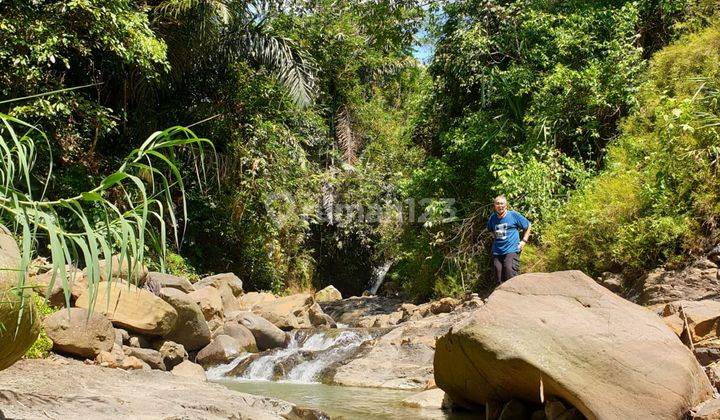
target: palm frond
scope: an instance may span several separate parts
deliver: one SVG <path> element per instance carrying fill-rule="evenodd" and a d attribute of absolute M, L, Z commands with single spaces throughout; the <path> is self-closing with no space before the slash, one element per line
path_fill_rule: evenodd
<path fill-rule="evenodd" d="M 293 45 L 292 40 L 267 34 L 257 30 L 245 29 L 228 37 L 227 45 L 231 53 L 244 55 L 258 63 L 266 66 L 275 71 L 279 80 L 286 88 L 297 105 L 301 107 L 307 107 L 312 103 L 316 94 L 316 69 L 313 60 L 304 56 Z"/>
<path fill-rule="evenodd" d="M 354 164 L 357 160 L 357 156 L 360 146 L 360 138 L 353 130 L 353 123 L 351 113 L 347 107 L 345 105 L 341 106 L 336 114 L 335 123 L 335 133 L 337 142 L 345 160 L 350 164 Z"/>

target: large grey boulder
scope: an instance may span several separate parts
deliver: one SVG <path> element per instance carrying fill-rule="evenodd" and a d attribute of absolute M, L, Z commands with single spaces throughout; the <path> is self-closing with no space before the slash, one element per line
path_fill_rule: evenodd
<path fill-rule="evenodd" d="M 274 300 L 255 305 L 251 311 L 261 316 L 283 330 L 287 330 L 312 327 L 313 325 L 309 317 L 310 308 L 315 302 L 312 294 L 301 293 L 281 297 Z"/>
<path fill-rule="evenodd" d="M 255 338 L 258 350 L 262 351 L 274 348 L 285 347 L 289 340 L 289 336 L 284 332 L 267 320 L 260 316 L 249 312 L 242 312 L 237 314 L 235 319 L 243 326 L 250 330 Z"/>
<path fill-rule="evenodd" d="M 332 285 L 330 285 L 316 292 L 314 296 L 316 302 L 329 302 L 343 299 L 340 291 Z"/>
<path fill-rule="evenodd" d="M 124 350 L 125 355 L 129 357 L 133 357 L 138 359 L 150 366 L 153 369 L 166 370 L 162 355 L 157 350 L 151 349 L 140 348 L 130 347 L 125 347 Z"/>
<path fill-rule="evenodd" d="M 205 367 L 207 367 L 227 363 L 233 360 L 241 354 L 243 350 L 234 338 L 226 335 L 219 335 L 207 346 L 198 352 L 195 362 Z"/>
<path fill-rule="evenodd" d="M 233 337 L 241 348 L 248 352 L 257 352 L 258 350 L 256 340 L 252 332 L 248 328 L 241 324 L 236 320 L 225 322 L 222 329 L 223 334 Z"/>
<path fill-rule="evenodd" d="M 219 319 L 223 318 L 223 304 L 221 295 L 217 288 L 210 286 L 203 286 L 192 292 L 187 295 L 199 306 L 206 321 L 210 321 L 214 319 Z"/>
<path fill-rule="evenodd" d="M 637 295 L 637 303 L 644 305 L 652 305 L 682 300 L 720 299 L 720 278 L 717 265 L 708 259 L 699 259 L 687 267 L 675 270 L 668 270 L 661 267 L 649 272 L 633 283 L 632 294 Z"/>
<path fill-rule="evenodd" d="M 539 403 L 542 392 L 546 400 L 555 397 L 570 403 L 589 419 L 682 419 L 691 408 L 713 396 L 710 383 L 692 354 L 656 314 L 617 296 L 579 271 L 527 274 L 513 278 L 496 289 L 485 305 L 476 311 L 472 317 L 454 327 L 437 342 L 434 363 L 436 384 L 447 393 L 455 404 L 470 407 L 516 399 Z"/>
<path fill-rule="evenodd" d="M 190 293 L 195 290 L 193 286 L 189 280 L 183 277 L 175 276 L 170 274 L 150 271 L 147 275 L 147 281 L 157 283 L 162 288 L 172 288 L 177 289 L 185 293 Z"/>
<path fill-rule="evenodd" d="M 227 285 L 231 290 L 234 296 L 239 298 L 243 293 L 243 286 L 242 281 L 234 273 L 223 273 L 211 276 L 202 279 L 195 283 L 195 288 L 199 289 L 205 286 L 211 286 L 219 289 L 223 285 Z"/>
<path fill-rule="evenodd" d="M 171 374 L 176 376 L 183 377 L 203 382 L 207 381 L 207 377 L 205 371 L 201 365 L 186 360 L 172 368 Z"/>
<path fill-rule="evenodd" d="M 348 386 L 394 388 L 392 389 L 424 390 L 433 377 L 433 358 L 435 351 L 436 339 L 445 334 L 456 324 L 469 315 L 466 311 L 441 314 L 403 323 L 377 338 L 362 344 L 359 354 L 337 368 L 331 380 L 333 384 Z"/>
<path fill-rule="evenodd" d="M 201 349 L 210 343 L 210 330 L 200 307 L 193 298 L 177 289 L 171 288 L 163 288 L 160 293 L 160 297 L 171 306 L 175 309 L 178 314 L 178 318 L 173 329 L 165 337 L 170 340 L 183 345 L 187 351 L 193 351 Z"/>
<path fill-rule="evenodd" d="M 98 313 L 89 314 L 87 310 L 80 308 L 62 309 L 46 317 L 42 323 L 48 337 L 53 343 L 53 351 L 88 358 L 94 358 L 102 351 L 110 352 L 115 342 L 116 336 L 112 323 L 108 318 Z"/>

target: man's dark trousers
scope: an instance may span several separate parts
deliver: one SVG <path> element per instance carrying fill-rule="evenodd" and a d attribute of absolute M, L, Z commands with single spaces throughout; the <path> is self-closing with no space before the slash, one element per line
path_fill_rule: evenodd
<path fill-rule="evenodd" d="M 509 253 L 502 255 L 493 255 L 492 257 L 496 278 L 498 284 L 502 283 L 517 275 L 519 268 L 519 253 Z"/>

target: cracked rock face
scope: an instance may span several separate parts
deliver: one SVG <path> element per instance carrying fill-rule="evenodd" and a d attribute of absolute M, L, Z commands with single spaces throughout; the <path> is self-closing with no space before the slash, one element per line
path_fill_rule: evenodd
<path fill-rule="evenodd" d="M 514 278 L 500 286 L 489 298 L 486 304 L 468 319 L 456 325 L 437 342 L 434 364 L 436 382 L 455 403 L 473 408 L 491 401 L 508 401 L 513 399 L 540 402 L 541 388 L 545 399 L 557 397 L 573 405 L 588 418 L 635 418 L 674 419 L 681 418 L 694 406 L 712 396 L 711 385 L 692 354 L 658 316 L 643 308 L 615 295 L 579 271 L 525 274 Z"/>

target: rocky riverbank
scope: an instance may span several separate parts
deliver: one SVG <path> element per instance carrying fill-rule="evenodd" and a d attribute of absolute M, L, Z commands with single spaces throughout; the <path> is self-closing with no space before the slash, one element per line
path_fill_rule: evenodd
<path fill-rule="evenodd" d="M 230 273 L 205 278 L 193 284 L 185 279 L 157 273 L 144 273 L 137 287 L 126 283 L 121 269 L 116 279 L 99 284 L 94 311 L 88 312 L 92 299 L 82 291 L 71 300 L 72 308 L 52 314 L 42 322 L 57 351 L 85 362 L 57 357 L 48 361 L 24 361 L 1 374 L 0 411 L 33 417 L 23 401 L 34 402 L 31 410 L 45 410 L 42 401 L 51 401 L 58 416 L 73 412 L 78 401 L 88 401 L 85 414 L 96 410 L 99 416 L 130 415 L 156 397 L 172 402 L 154 406 L 148 417 L 164 417 L 174 402 L 198 411 L 189 417 L 232 417 L 238 409 L 248 416 L 322 418 L 322 413 L 298 408 L 289 403 L 260 397 L 238 396 L 238 405 L 227 405 L 211 395 L 219 388 L 205 380 L 266 380 L 419 391 L 403 403 L 408 407 L 471 411 L 497 418 L 579 419 L 584 418 L 718 418 L 720 401 L 712 399 L 720 383 L 720 304 L 705 293 L 691 293 L 697 283 L 684 271 L 683 296 L 700 300 L 673 300 L 643 308 L 613 293 L 607 281 L 596 282 L 579 272 L 524 274 L 502 285 L 485 301 L 473 294 L 461 299 L 447 298 L 419 305 L 377 296 L 343 298 L 332 286 L 314 294 L 277 295 L 243 291 L 241 281 Z M 114 396 L 117 391 L 146 383 L 158 389 L 131 402 Z M 713 261 L 704 260 L 689 267 L 687 272 L 702 270 L 703 276 L 719 275 Z M 102 383 L 131 381 L 102 393 Z M 42 287 L 46 273 L 38 273 L 33 280 Z M 64 382 L 54 375 L 87 379 Z"/>
<path fill-rule="evenodd" d="M 8 418 L 35 419 L 115 419 L 119 418 L 168 419 L 322 419 L 327 417 L 318 411 L 301 408 L 281 400 L 232 391 L 222 386 L 193 378 L 180 377 L 156 370 L 138 370 L 104 369 L 72 359 L 54 356 L 48 359 L 38 360 L 21 360 L 9 368 L 0 372 L 0 410 Z"/>

